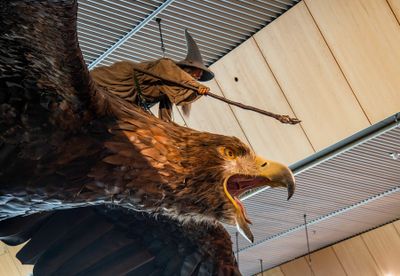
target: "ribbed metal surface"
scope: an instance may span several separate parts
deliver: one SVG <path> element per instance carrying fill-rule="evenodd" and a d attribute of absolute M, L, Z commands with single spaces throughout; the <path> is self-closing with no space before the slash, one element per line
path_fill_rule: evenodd
<path fill-rule="evenodd" d="M 318 164 L 297 174 L 297 191 L 290 201 L 285 201 L 286 191 L 268 189 L 246 200 L 245 205 L 253 224 L 251 228 L 255 237 L 255 244 L 251 245 L 241 237 L 239 238 L 240 256 L 240 269 L 246 276 L 259 272 L 259 259 L 262 259 L 265 269 L 278 265 L 284 262 L 307 253 L 303 214 L 307 214 L 307 219 L 310 223 L 309 228 L 311 250 L 315 250 L 359 233 L 400 218 L 400 160 L 394 160 L 389 154 L 393 152 L 400 152 L 400 130 L 399 126 L 393 126 L 374 138 L 369 139 Z M 235 229 L 230 229 L 233 241 L 235 238 Z"/>
<path fill-rule="evenodd" d="M 113 1 L 109 0 L 80 0 L 78 15 L 78 33 L 80 45 L 86 62 L 89 66 L 100 64 L 110 64 L 116 61 L 129 59 L 136 62 L 155 59 L 162 57 L 158 26 L 154 18 L 161 18 L 164 42 L 166 47 L 166 56 L 175 60 L 180 60 L 184 58 L 186 53 L 186 42 L 184 36 L 184 29 L 188 28 L 200 47 L 205 62 L 209 65 L 214 62 L 248 38 L 258 30 L 265 26 L 299 1 L 300 0 L 258 0 L 246 1 L 234 0 L 230 1 L 224 0 L 175 0 L 169 1 L 153 0 L 149 1 L 139 0 L 132 1 L 126 0 Z M 129 34 L 133 29 L 135 33 L 120 45 L 114 49 L 116 43 Z M 103 60 L 96 60 L 110 49 L 113 51 Z"/>

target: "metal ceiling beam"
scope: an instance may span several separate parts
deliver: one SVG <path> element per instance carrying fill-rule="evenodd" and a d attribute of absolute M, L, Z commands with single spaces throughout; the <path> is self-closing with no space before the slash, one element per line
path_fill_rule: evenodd
<path fill-rule="evenodd" d="M 114 44 L 94 61 L 88 66 L 89 70 L 93 68 L 101 62 L 125 42 L 139 31 L 149 22 L 153 19 L 166 8 L 175 0 L 167 0 L 142 21 L 135 27 L 129 32 Z"/>
<path fill-rule="evenodd" d="M 298 174 L 315 166 L 322 162 L 332 158 L 358 145 L 363 143 L 368 140 L 372 139 L 392 129 L 400 126 L 400 111 L 382 121 L 370 126 L 365 129 L 358 132 L 349 137 L 330 146 L 308 157 L 289 166 L 294 172 L 295 175 Z"/>
<path fill-rule="evenodd" d="M 295 176 L 300 173 L 309 169 L 327 160 L 337 156 L 342 153 L 351 149 L 356 146 L 361 144 L 368 140 L 372 139 L 392 129 L 400 126 L 400 112 L 388 117 L 384 120 L 358 132 L 351 136 L 328 147 L 306 158 L 295 163 L 290 165 L 289 167 L 293 172 Z M 267 186 L 267 187 L 260 188 L 251 190 L 244 194 L 239 198 L 242 200 L 246 200 L 271 187 Z"/>

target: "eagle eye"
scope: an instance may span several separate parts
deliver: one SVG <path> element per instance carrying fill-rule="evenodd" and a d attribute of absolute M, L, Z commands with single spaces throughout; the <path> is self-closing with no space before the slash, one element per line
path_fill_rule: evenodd
<path fill-rule="evenodd" d="M 225 147 L 221 147 L 220 149 L 219 147 L 219 152 L 227 159 L 232 160 L 236 159 L 237 155 L 236 154 L 232 149 Z"/>

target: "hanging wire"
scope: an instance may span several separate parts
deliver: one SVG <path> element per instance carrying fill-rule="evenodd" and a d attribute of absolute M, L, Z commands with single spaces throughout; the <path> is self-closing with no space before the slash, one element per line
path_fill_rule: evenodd
<path fill-rule="evenodd" d="M 236 234 L 236 253 L 237 265 L 239 269 L 239 250 L 238 237 L 239 233 L 237 231 Z"/>
<path fill-rule="evenodd" d="M 305 227 L 306 237 L 307 243 L 308 255 L 309 263 L 311 263 L 310 249 L 309 242 L 309 238 L 307 225 L 307 221 L 306 219 L 307 215 L 305 213 L 304 215 L 304 221 Z"/>
<path fill-rule="evenodd" d="M 160 39 L 161 43 L 161 48 L 163 55 L 164 59 L 165 57 L 165 48 L 163 40 L 161 25 L 161 18 L 157 18 L 155 19 L 158 24 L 159 28 Z"/>
<path fill-rule="evenodd" d="M 164 59 L 166 55 L 165 53 L 166 51 L 163 39 L 161 24 L 161 18 L 157 18 L 155 19 L 159 27 L 159 33 L 161 45 L 162 54 Z M 184 118 L 181 113 L 179 109 L 177 108 L 178 113 L 179 113 L 182 118 L 184 126 L 187 127 L 188 127 Z M 174 122 L 176 121 L 175 118 L 174 114 L 172 112 L 172 118 Z"/>

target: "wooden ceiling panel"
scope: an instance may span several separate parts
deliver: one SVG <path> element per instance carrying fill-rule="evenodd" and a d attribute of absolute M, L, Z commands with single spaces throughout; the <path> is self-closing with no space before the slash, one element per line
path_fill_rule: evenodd
<path fill-rule="evenodd" d="M 395 227 L 400 237 L 400 220 L 395 221 L 397 222 L 393 222 L 393 224 Z"/>
<path fill-rule="evenodd" d="M 296 276 L 300 275 L 309 276 L 314 276 L 313 272 L 312 271 L 304 257 L 302 257 L 288 263 L 281 265 L 281 269 L 285 276 Z"/>
<path fill-rule="evenodd" d="M 285 276 L 282 272 L 280 268 L 281 267 L 276 267 L 274 268 L 262 273 L 263 274 L 259 274 L 256 276 Z"/>
<path fill-rule="evenodd" d="M 400 21 L 400 0 L 388 0 L 388 2 L 397 19 L 397 21 Z"/>
<path fill-rule="evenodd" d="M 312 261 L 311 266 L 315 276 L 324 276 L 328 275 L 337 276 L 345 276 L 347 275 L 344 270 L 331 247 L 323 249 L 311 254 Z"/>
<path fill-rule="evenodd" d="M 21 276 L 24 276 L 31 275 L 33 270 L 33 265 L 24 265 L 17 259 L 16 255 L 18 252 L 26 243 L 16 246 L 8 246 L 7 249 L 13 261 Z M 13 275 L 8 275 L 11 276 Z"/>
<path fill-rule="evenodd" d="M 276 113 L 294 115 L 283 94 L 270 71 L 261 53 L 258 49 L 254 39 L 250 39 L 244 43 L 210 67 L 216 75 L 216 79 L 222 90 L 225 97 L 245 104 L 250 105 Z M 301 159 L 313 153 L 313 150 L 305 134 L 300 125 L 285 125 L 271 118 L 246 110 L 235 107 L 232 108 L 242 128 L 245 132 L 250 142 L 253 146 L 256 152 L 268 158 L 277 160 L 286 163 L 292 163 Z"/>
<path fill-rule="evenodd" d="M 360 236 L 358 236 L 351 239 L 341 242 L 332 246 L 340 262 L 344 268 L 348 275 L 362 276 L 365 275 L 380 275 L 381 273 L 374 260 Z"/>
<path fill-rule="evenodd" d="M 268 27 L 263 29 L 254 36 L 270 67 L 295 113 L 302 120 L 302 124 L 307 135 L 316 150 L 320 150 L 368 126 L 369 123 L 347 82 L 307 9 L 302 1 L 285 14 L 285 18 L 279 18 Z"/>
<path fill-rule="evenodd" d="M 199 130 L 237 137 L 247 144 L 249 144 L 245 135 L 233 114 L 231 108 L 225 103 L 212 98 L 211 97 L 203 96 L 193 104 L 189 117 L 183 117 L 189 127 Z M 203 83 L 209 87 L 211 92 L 221 96 L 221 92 L 215 80 Z"/>
<path fill-rule="evenodd" d="M 400 110 L 400 77 L 400 26 L 386 0 L 338 0 L 328 1 L 320 0 L 314 1 L 306 0 L 306 3 L 321 31 L 367 115 L 374 124 Z M 398 13 L 400 5 L 398 1 L 391 1 L 394 11 Z"/>
<path fill-rule="evenodd" d="M 8 275 L 12 276 L 16 275 L 20 275 L 20 274 L 17 268 L 14 263 L 13 259 L 12 258 L 4 246 L 5 245 L 0 245 L 0 275 Z"/>
<path fill-rule="evenodd" d="M 384 275 L 400 275 L 400 237 L 393 224 L 389 224 L 373 231 L 362 234 L 362 237 L 378 266 Z"/>

